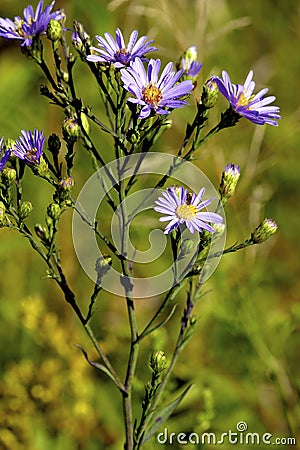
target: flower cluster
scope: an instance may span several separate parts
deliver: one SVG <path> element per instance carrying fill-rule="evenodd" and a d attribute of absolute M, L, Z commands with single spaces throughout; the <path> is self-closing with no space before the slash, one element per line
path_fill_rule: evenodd
<path fill-rule="evenodd" d="M 167 189 L 155 202 L 157 206 L 153 207 L 155 211 L 167 215 L 158 219 L 163 222 L 169 221 L 169 223 L 165 229 L 164 233 L 167 234 L 184 223 L 191 233 L 195 233 L 195 231 L 201 232 L 205 230 L 214 234 L 215 230 L 209 223 L 222 223 L 223 219 L 219 214 L 212 212 L 201 212 L 201 210 L 207 207 L 212 202 L 212 198 L 207 200 L 201 201 L 205 193 L 205 188 L 202 188 L 198 194 L 195 193 L 191 194 L 183 187 L 177 188 L 179 187 L 172 186 Z"/>
<path fill-rule="evenodd" d="M 22 46 L 26 46 L 28 47 L 32 45 L 33 38 L 45 33 L 50 20 L 59 20 L 64 17 L 63 13 L 60 11 L 51 12 L 55 4 L 55 0 L 43 10 L 43 0 L 39 0 L 35 13 L 32 6 L 30 5 L 23 10 L 24 18 L 16 16 L 13 21 L 8 18 L 0 18 L 0 37 L 3 37 L 7 39 L 16 39 L 22 41 Z"/>

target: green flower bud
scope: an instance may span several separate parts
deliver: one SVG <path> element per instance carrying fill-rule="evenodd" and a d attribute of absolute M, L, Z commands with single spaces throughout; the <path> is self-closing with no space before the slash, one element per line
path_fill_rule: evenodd
<path fill-rule="evenodd" d="M 40 163 L 37 165 L 32 166 L 32 170 L 38 175 L 44 178 L 46 178 L 51 179 L 50 174 L 47 162 L 45 160 L 42 155 L 42 157 L 40 159 Z"/>
<path fill-rule="evenodd" d="M 61 147 L 61 143 L 59 137 L 55 134 L 54 133 L 50 135 L 48 139 L 48 147 L 49 151 L 53 154 L 58 154 Z"/>
<path fill-rule="evenodd" d="M 252 240 L 255 244 L 261 243 L 265 241 L 274 234 L 275 234 L 278 228 L 278 226 L 274 220 L 265 218 L 254 231 L 251 236 Z"/>
<path fill-rule="evenodd" d="M 165 355 L 163 351 L 156 351 L 151 355 L 149 364 L 152 371 L 157 373 L 161 373 L 166 367 L 167 360 Z"/>
<path fill-rule="evenodd" d="M 6 223 L 6 208 L 3 202 L 0 201 L 0 226 L 5 225 Z"/>
<path fill-rule="evenodd" d="M 215 104 L 217 100 L 219 91 L 217 85 L 213 80 L 209 79 L 205 84 L 203 87 L 203 89 L 201 97 L 201 103 L 208 109 L 212 108 Z"/>
<path fill-rule="evenodd" d="M 69 76 L 68 72 L 64 71 L 62 71 L 62 76 L 65 83 L 68 83 L 69 81 Z"/>
<path fill-rule="evenodd" d="M 61 23 L 57 20 L 53 20 L 53 19 L 49 21 L 46 32 L 48 39 L 54 42 L 60 39 L 62 36 L 63 29 Z"/>
<path fill-rule="evenodd" d="M 195 46 L 191 46 L 184 52 L 182 58 L 183 58 L 191 64 L 193 62 L 197 60 L 197 48 Z"/>
<path fill-rule="evenodd" d="M 5 145 L 6 149 L 13 149 L 15 144 L 15 140 L 14 140 L 10 138 L 8 138 L 7 140 L 6 138 Z"/>
<path fill-rule="evenodd" d="M 68 142 L 74 143 L 79 140 L 80 134 L 80 128 L 78 123 L 76 119 L 74 118 L 67 118 L 63 120 L 62 127 L 63 136 L 65 141 Z"/>
<path fill-rule="evenodd" d="M 16 180 L 16 170 L 12 168 L 8 167 L 5 167 L 2 172 L 2 177 L 3 181 L 7 183 L 8 185 L 13 184 Z"/>
<path fill-rule="evenodd" d="M 47 208 L 47 215 L 54 221 L 59 219 L 61 215 L 61 209 L 59 205 L 60 204 L 55 203 L 51 203 Z"/>
<path fill-rule="evenodd" d="M 213 239 L 216 239 L 223 235 L 223 234 L 225 231 L 226 227 L 224 223 L 215 223 L 211 224 L 212 227 L 215 231 L 212 236 Z"/>
<path fill-rule="evenodd" d="M 223 223 L 213 223 L 211 224 L 212 228 L 216 231 L 214 233 L 204 230 L 202 233 L 202 238 L 209 241 L 214 240 L 214 241 L 218 239 L 221 235 L 222 236 L 226 228 L 225 224 Z"/>
<path fill-rule="evenodd" d="M 50 217 L 46 215 L 45 221 L 49 231 L 49 228 L 50 230 L 53 224 L 53 221 L 51 217 L 50 219 Z"/>
<path fill-rule="evenodd" d="M 129 143 L 133 144 L 137 144 L 139 142 L 140 138 L 140 134 L 138 130 L 130 129 L 129 129 L 126 134 L 126 137 Z"/>
<path fill-rule="evenodd" d="M 237 184 L 240 177 L 240 168 L 238 165 L 232 164 L 229 163 L 225 168 L 222 174 L 221 182 L 220 184 L 219 191 L 221 195 L 222 202 L 223 206 L 227 201 L 228 199 L 234 195 Z"/>
<path fill-rule="evenodd" d="M 29 201 L 22 201 L 19 207 L 19 216 L 22 220 L 28 217 L 31 213 L 33 209 L 32 203 Z"/>

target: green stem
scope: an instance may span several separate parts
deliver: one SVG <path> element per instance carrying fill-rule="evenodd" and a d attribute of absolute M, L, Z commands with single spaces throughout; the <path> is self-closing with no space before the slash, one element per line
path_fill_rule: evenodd
<path fill-rule="evenodd" d="M 138 357 L 139 350 L 138 331 L 134 302 L 132 296 L 133 285 L 131 281 L 132 277 L 132 269 L 127 258 L 127 215 L 126 208 L 124 204 L 124 200 L 126 196 L 125 191 L 125 185 L 123 180 L 119 178 L 118 188 L 120 211 L 119 217 L 121 242 L 121 253 L 125 259 L 121 259 L 122 274 L 121 282 L 124 286 L 127 309 L 130 331 L 130 349 L 124 385 L 125 390 L 122 394 L 123 398 L 123 413 L 125 429 L 125 441 L 124 450 L 133 450 L 134 444 L 132 405 L 132 388 Z M 115 123 L 116 131 L 119 135 L 115 142 L 116 158 L 122 157 L 122 147 L 120 147 L 120 140 L 122 116 L 121 114 L 122 110 L 121 106 L 124 102 L 122 95 L 118 102 L 120 109 L 117 114 Z M 119 167 L 118 173 L 122 174 L 124 167 Z M 118 158 L 118 165 L 120 163 Z"/>
<path fill-rule="evenodd" d="M 40 67 L 44 73 L 46 77 L 50 83 L 55 92 L 61 92 L 62 90 L 56 83 L 46 63 L 42 57 L 40 61 L 35 60 Z"/>
<path fill-rule="evenodd" d="M 174 286 L 168 291 L 164 300 L 152 318 L 139 336 L 138 339 L 140 341 L 155 330 L 157 327 L 153 325 L 156 320 L 160 317 L 170 304 L 185 284 L 188 278 L 184 278 L 184 279 L 180 281 L 181 282 Z"/>

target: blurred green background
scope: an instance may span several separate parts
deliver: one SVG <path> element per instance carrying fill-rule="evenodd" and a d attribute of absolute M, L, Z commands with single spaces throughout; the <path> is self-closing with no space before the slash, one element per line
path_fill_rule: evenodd
<path fill-rule="evenodd" d="M 82 22 L 91 36 L 121 28 L 127 38 L 134 28 L 154 39 L 163 62 L 175 61 L 188 46 L 197 45 L 199 58 L 203 65 L 198 85 L 191 101 L 192 107 L 173 113 L 174 126 L 164 136 L 154 150 L 175 153 L 183 136 L 185 124 L 194 115 L 196 99 L 200 96 L 202 83 L 212 74 L 227 70 L 233 82 L 243 82 L 249 70 L 253 68 L 258 90 L 267 85 L 281 110 L 282 118 L 278 127 L 257 127 L 246 120 L 214 137 L 199 154 L 196 163 L 218 187 L 221 171 L 228 162 L 240 164 L 242 175 L 236 195 L 229 203 L 226 211 L 228 228 L 227 245 L 246 239 L 263 217 L 273 217 L 279 225 L 279 232 L 265 244 L 223 258 L 217 270 L 207 283 L 207 294 L 197 306 L 198 328 L 176 367 L 171 391 L 192 381 L 194 388 L 167 424 L 169 432 L 197 432 L 212 431 L 220 434 L 236 427 L 237 421 L 247 421 L 249 432 L 270 433 L 277 437 L 297 437 L 300 443 L 298 397 L 300 386 L 299 372 L 300 326 L 299 284 L 300 280 L 299 252 L 300 248 L 299 219 L 300 168 L 299 159 L 299 38 L 300 2 L 296 0 L 191 0 L 125 1 L 127 0 L 56 1 L 56 7 L 64 7 L 67 17 L 67 26 L 71 27 L 74 18 Z M 123 432 L 120 398 L 110 382 L 87 365 L 75 344 L 82 344 L 93 355 L 91 346 L 53 282 L 44 279 L 45 268 L 23 239 L 7 230 L 0 231 L 1 284 L 0 301 L 0 448 L 6 450 L 82 450 L 121 450 Z M 60 132 L 61 112 L 39 96 L 39 85 L 45 81 L 38 68 L 21 54 L 18 42 L 0 41 L 0 136 L 16 138 L 22 129 L 44 128 L 46 135 Z M 127 352 L 128 327 L 124 302 L 103 295 L 92 323 L 98 338 L 120 372 L 124 374 Z M 139 413 L 144 384 L 149 377 L 147 358 L 153 349 L 162 349 L 170 357 L 184 301 L 182 296 L 177 314 L 170 325 L 145 344 L 136 382 L 136 412 Z M 78 294 L 82 307 L 87 308 L 86 297 L 93 287 L 76 261 L 72 245 L 70 215 L 64 217 L 60 240 L 63 251 L 62 260 L 71 285 Z M 23 190 L 34 205 L 31 224 L 43 221 L 44 208 L 51 200 L 51 190 L 44 184 L 30 175 Z M 96 85 L 83 64 L 78 60 L 76 71 L 79 92 L 86 104 L 94 104 L 97 112 L 99 98 Z M 76 193 L 92 172 L 92 168 L 79 144 L 76 166 Z M 27 1 L 1 0 L 0 17 L 19 16 Z M 145 324 L 158 299 L 138 302 L 139 321 Z M 94 138 L 108 160 L 113 159 L 111 141 L 94 131 Z M 227 104 L 221 97 L 210 118 L 212 127 Z M 154 439 L 145 448 L 182 448 L 176 444 L 161 446 Z M 290 447 L 278 444 L 277 449 Z M 198 448 L 215 448 L 207 445 Z"/>

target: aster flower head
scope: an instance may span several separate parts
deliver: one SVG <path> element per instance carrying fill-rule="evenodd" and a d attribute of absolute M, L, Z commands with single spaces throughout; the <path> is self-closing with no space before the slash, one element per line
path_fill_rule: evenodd
<path fill-rule="evenodd" d="M 5 147 L 4 142 L 4 138 L 3 136 L 0 140 L 0 172 L 2 172 L 2 171 L 5 166 L 5 165 L 10 157 L 11 153 L 11 149 Z"/>
<path fill-rule="evenodd" d="M 217 85 L 220 92 L 229 102 L 233 110 L 241 116 L 243 116 L 254 123 L 259 125 L 268 124 L 275 126 L 279 125 L 276 121 L 282 118 L 279 114 L 279 107 L 275 106 L 268 106 L 277 98 L 274 96 L 270 96 L 263 98 L 268 91 L 267 87 L 261 90 L 257 94 L 253 94 L 255 87 L 255 82 L 252 80 L 253 76 L 253 72 L 251 69 L 243 85 L 237 84 L 232 84 L 229 76 L 226 71 L 222 71 L 222 78 L 215 76 L 211 78 Z"/>
<path fill-rule="evenodd" d="M 196 46 L 192 46 L 187 49 L 183 54 L 177 66 L 178 69 L 183 69 L 183 75 L 184 79 L 191 79 L 194 83 L 202 67 L 201 63 L 197 61 L 197 48 Z"/>
<path fill-rule="evenodd" d="M 153 40 L 147 41 L 147 36 L 142 36 L 138 39 L 138 32 L 136 29 L 131 33 L 128 44 L 126 47 L 123 35 L 119 27 L 116 31 L 116 38 L 114 39 L 109 32 L 104 33 L 105 39 L 101 36 L 96 36 L 100 48 L 95 47 L 91 47 L 92 52 L 93 51 L 97 53 L 87 56 L 88 61 L 106 63 L 113 63 L 116 68 L 121 68 L 127 66 L 138 57 L 143 61 L 148 61 L 145 57 L 146 53 L 157 50 L 157 48 L 152 46 Z"/>
<path fill-rule="evenodd" d="M 159 78 L 159 73 L 161 65 L 160 59 L 155 60 L 151 59 L 148 64 L 147 72 L 140 58 L 136 58 L 131 64 L 129 68 L 121 70 L 121 78 L 124 84 L 125 89 L 135 96 L 135 98 L 131 97 L 127 100 L 143 106 L 138 118 L 142 119 L 147 118 L 152 111 L 157 114 L 167 115 L 171 112 L 166 108 L 180 108 L 189 103 L 180 98 L 190 94 L 193 88 L 193 84 L 191 80 L 186 80 L 178 83 L 179 80 L 183 73 L 183 68 L 177 72 L 173 72 L 173 63 L 169 62 L 163 70 Z"/>
<path fill-rule="evenodd" d="M 55 2 L 54 1 L 43 10 L 44 1 L 40 0 L 35 12 L 32 6 L 30 5 L 23 10 L 24 18 L 16 16 L 13 21 L 8 18 L 0 18 L 0 37 L 8 39 L 16 39 L 22 41 L 22 46 L 31 46 L 34 37 L 45 33 L 50 20 L 59 20 L 65 17 L 64 15 L 60 10 L 52 12 Z"/>
<path fill-rule="evenodd" d="M 43 131 L 41 132 L 36 129 L 35 128 L 34 132 L 29 131 L 21 130 L 22 135 L 16 141 L 13 150 L 13 152 L 18 158 L 31 165 L 34 164 L 40 164 L 45 138 L 43 134 Z"/>
<path fill-rule="evenodd" d="M 214 234 L 215 230 L 210 224 L 222 223 L 223 219 L 220 215 L 212 212 L 203 212 L 202 209 L 207 207 L 212 202 L 213 198 L 202 201 L 202 199 L 205 193 L 205 188 L 201 189 L 198 195 L 189 193 L 188 190 L 183 187 L 179 187 L 171 186 L 155 201 L 156 205 L 153 210 L 166 215 L 158 219 L 163 222 L 170 221 L 164 231 L 166 235 L 184 223 L 191 233 L 195 233 L 195 231 L 201 232 L 205 230 Z"/>

